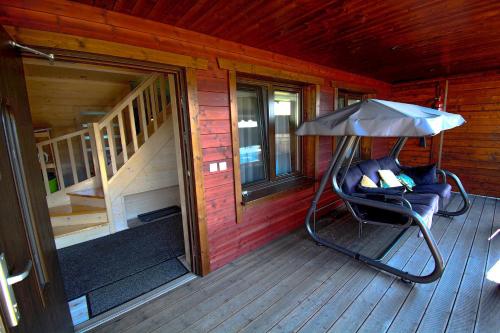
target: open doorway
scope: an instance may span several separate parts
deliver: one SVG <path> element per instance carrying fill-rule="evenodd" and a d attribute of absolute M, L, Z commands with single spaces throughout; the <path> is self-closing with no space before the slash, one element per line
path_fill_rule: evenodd
<path fill-rule="evenodd" d="M 192 184 L 186 184 L 186 147 L 182 145 L 182 114 L 179 110 L 182 92 L 181 71 L 174 68 L 159 73 L 142 69 L 60 60 L 52 64 L 41 59 L 23 58 L 24 70 L 41 172 L 45 187 L 53 231 L 67 298 L 75 325 L 104 314 L 158 288 L 186 278 L 193 270 L 191 257 L 193 252 L 189 225 L 191 217 L 188 190 Z"/>

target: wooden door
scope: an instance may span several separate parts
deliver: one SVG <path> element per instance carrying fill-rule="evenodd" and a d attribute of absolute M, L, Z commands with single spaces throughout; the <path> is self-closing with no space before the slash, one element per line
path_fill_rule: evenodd
<path fill-rule="evenodd" d="M 11 290 L 17 301 L 17 311 L 20 317 L 17 326 L 12 327 L 12 314 L 16 312 L 2 296 L 6 293 L 5 289 L 8 284 L 3 284 L 0 290 L 0 302 L 2 322 L 8 332 L 68 332 L 73 330 L 59 269 L 56 249 L 49 218 L 40 168 L 38 164 L 22 64 L 18 52 L 8 44 L 9 38 L 4 29 L 0 26 L 0 242 L 0 263 L 5 258 L 4 270 L 11 275 L 17 274 L 29 267 L 28 262 L 33 264 L 28 276 L 21 281 L 11 285 Z"/>

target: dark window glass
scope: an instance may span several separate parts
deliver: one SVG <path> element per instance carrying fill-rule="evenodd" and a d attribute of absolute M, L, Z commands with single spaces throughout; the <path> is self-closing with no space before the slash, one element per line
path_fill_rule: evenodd
<path fill-rule="evenodd" d="M 245 191 L 254 187 L 271 186 L 281 180 L 299 175 L 301 167 L 299 138 L 295 134 L 301 118 L 301 89 L 286 85 L 282 86 L 270 83 L 252 81 L 248 82 L 244 81 L 238 84 L 237 91 L 238 120 L 241 181 Z"/>

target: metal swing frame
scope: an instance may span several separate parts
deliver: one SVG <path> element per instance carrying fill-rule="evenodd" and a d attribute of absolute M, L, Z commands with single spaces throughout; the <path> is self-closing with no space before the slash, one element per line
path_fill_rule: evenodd
<path fill-rule="evenodd" d="M 348 170 L 352 163 L 356 148 L 359 144 L 361 137 L 357 136 L 345 136 L 340 139 L 327 170 L 324 174 L 306 216 L 305 224 L 307 232 L 316 242 L 376 268 L 397 276 L 404 280 L 419 283 L 430 283 L 440 278 L 444 270 L 443 258 L 429 229 L 419 214 L 412 210 L 411 204 L 401 196 L 387 195 L 383 196 L 391 202 L 374 200 L 362 195 L 350 195 L 342 191 L 342 186 Z M 369 223 L 394 227 L 394 224 L 366 220 L 357 215 L 351 204 L 367 206 L 397 213 L 408 218 L 407 222 L 396 227 L 407 228 L 413 225 L 417 225 L 430 251 L 435 263 L 433 271 L 427 275 L 417 275 L 395 268 L 380 261 L 366 256 L 323 238 L 318 235 L 312 223 L 315 223 L 316 212 L 322 209 L 317 206 L 327 184 L 331 178 L 333 189 L 346 204 L 347 208 L 360 224 Z M 468 211 L 470 207 L 470 200 L 458 177 L 449 171 L 437 170 L 437 173 L 441 175 L 442 181 L 446 182 L 447 177 L 451 178 L 457 185 L 463 201 L 462 207 L 458 210 L 451 212 L 441 209 L 437 214 L 449 217 L 461 215 Z M 407 141 L 407 137 L 401 137 L 397 141 L 389 154 L 399 166 L 398 156 Z"/>

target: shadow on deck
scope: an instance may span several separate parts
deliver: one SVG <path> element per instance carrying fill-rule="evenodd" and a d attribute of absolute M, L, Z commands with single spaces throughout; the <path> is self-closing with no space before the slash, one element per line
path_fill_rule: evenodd
<path fill-rule="evenodd" d="M 500 236 L 487 240 L 500 226 L 500 200 L 496 199 L 471 196 L 472 208 L 466 215 L 453 219 L 435 217 L 432 230 L 446 264 L 445 272 L 437 282 L 423 285 L 407 284 L 385 273 L 380 272 L 326 248 L 317 246 L 300 230 L 271 243 L 202 278 L 197 279 L 101 327 L 96 331 L 109 332 L 205 332 L 209 331 L 220 332 L 289 332 L 293 331 L 314 332 L 446 332 L 500 332 L 500 288 L 485 278 L 486 271 L 500 259 Z M 393 265 L 414 272 L 432 271 L 433 263 L 430 254 L 422 239 L 417 237 L 418 230 L 410 229 L 384 259 Z M 458 206 L 458 196 L 449 204 Z"/>

